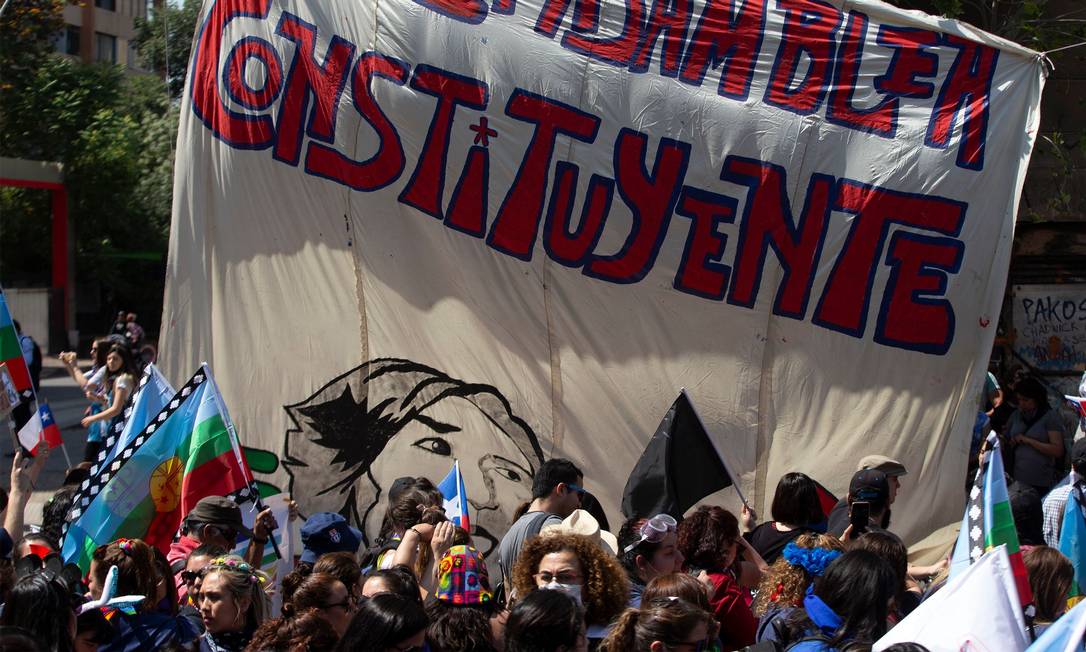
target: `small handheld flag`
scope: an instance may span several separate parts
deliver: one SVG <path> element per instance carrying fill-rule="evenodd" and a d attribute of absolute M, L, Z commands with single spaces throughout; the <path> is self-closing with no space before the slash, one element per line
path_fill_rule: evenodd
<path fill-rule="evenodd" d="M 458 459 L 450 471 L 442 481 L 437 486 L 443 497 L 443 504 L 446 515 L 451 522 L 470 532 L 470 524 L 465 486 L 459 467 Z"/>
<path fill-rule="evenodd" d="M 38 412 L 19 430 L 18 437 L 20 444 L 28 450 L 32 451 L 36 454 L 37 448 L 43 442 L 51 449 L 61 446 L 63 442 L 59 428 L 48 405 L 43 402 L 39 404 Z"/>

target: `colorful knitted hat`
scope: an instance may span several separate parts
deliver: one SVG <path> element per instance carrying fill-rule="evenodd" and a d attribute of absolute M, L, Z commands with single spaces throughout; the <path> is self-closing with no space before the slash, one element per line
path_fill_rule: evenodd
<path fill-rule="evenodd" d="M 473 605 L 487 603 L 493 599 L 486 565 L 481 553 L 474 548 L 466 545 L 457 545 L 451 547 L 442 557 L 438 563 L 436 599 L 454 605 Z"/>

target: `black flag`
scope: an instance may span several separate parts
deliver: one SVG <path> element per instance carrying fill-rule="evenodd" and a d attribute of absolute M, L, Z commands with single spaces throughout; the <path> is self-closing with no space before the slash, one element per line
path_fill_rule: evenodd
<path fill-rule="evenodd" d="M 693 505 L 710 494 L 732 485 L 733 481 L 686 394 L 682 391 L 662 420 L 630 475 L 623 492 L 622 511 L 626 517 L 650 517 L 660 513 L 666 513 L 678 519 Z"/>

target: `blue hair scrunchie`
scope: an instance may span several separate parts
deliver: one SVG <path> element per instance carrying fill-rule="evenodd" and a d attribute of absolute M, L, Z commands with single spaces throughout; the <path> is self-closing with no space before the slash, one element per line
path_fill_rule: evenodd
<path fill-rule="evenodd" d="M 800 566 L 812 576 L 821 576 L 831 562 L 842 554 L 840 551 L 823 548 L 803 548 L 791 542 L 783 549 L 783 556 L 787 562 L 795 566 Z"/>

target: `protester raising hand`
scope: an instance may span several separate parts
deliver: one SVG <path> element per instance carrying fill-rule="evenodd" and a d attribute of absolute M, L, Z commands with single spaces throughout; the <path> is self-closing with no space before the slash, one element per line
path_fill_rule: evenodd
<path fill-rule="evenodd" d="M 23 535 L 25 509 L 32 495 L 39 476 L 50 454 L 50 449 L 46 446 L 39 446 L 38 454 L 29 461 L 21 449 L 17 451 L 13 463 L 10 476 L 10 492 L 7 510 L 4 521 L 4 528 L 13 540 L 19 540 Z"/>

